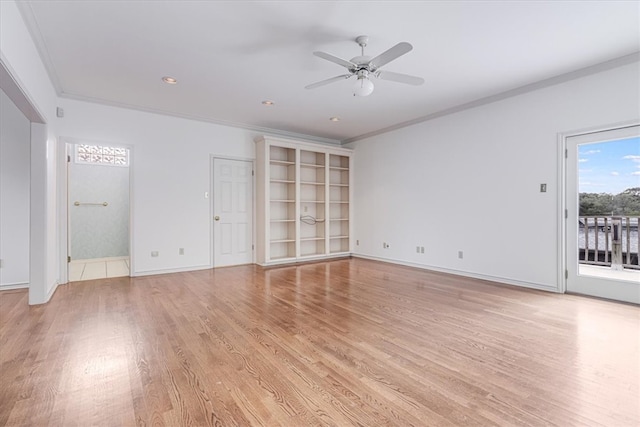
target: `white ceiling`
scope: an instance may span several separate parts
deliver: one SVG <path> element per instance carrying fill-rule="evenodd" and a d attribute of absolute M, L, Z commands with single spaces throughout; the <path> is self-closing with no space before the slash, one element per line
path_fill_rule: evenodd
<path fill-rule="evenodd" d="M 88 100 L 251 128 L 265 128 L 339 141 L 349 140 L 494 95 L 640 51 L 640 2 L 632 1 L 180 1 L 75 1 L 19 1 L 20 7 L 60 96 Z M 311 55 L 317 49 L 348 60 L 360 53 L 354 38 L 363 33 L 371 37 L 365 53 L 373 57 L 401 41 L 412 43 L 414 50 L 387 65 L 382 69 L 423 77 L 426 83 L 418 87 L 374 79 L 375 92 L 366 98 L 352 96 L 353 79 L 306 91 L 305 85 L 345 73 L 345 68 Z M 172 86 L 161 82 L 163 76 L 174 76 L 180 83 Z M 263 107 L 262 100 L 274 100 L 275 106 Z M 329 122 L 331 116 L 341 117 L 341 122 Z"/>

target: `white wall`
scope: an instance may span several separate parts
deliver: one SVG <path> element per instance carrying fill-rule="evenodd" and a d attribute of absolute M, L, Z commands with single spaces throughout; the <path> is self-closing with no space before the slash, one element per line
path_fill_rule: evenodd
<path fill-rule="evenodd" d="M 30 122 L 2 90 L 0 90 L 0 261 L 0 287 L 26 286 L 29 282 L 29 217 L 30 181 L 29 177 L 30 151 Z"/>
<path fill-rule="evenodd" d="M 205 198 L 205 192 L 211 192 L 210 156 L 253 159 L 255 151 L 255 132 L 213 124 L 66 99 L 60 99 L 60 105 L 64 107 L 65 116 L 57 125 L 63 141 L 84 141 L 129 146 L 131 150 L 132 243 L 133 275 L 206 268 L 210 267 L 212 258 L 211 247 L 211 229 L 210 198 Z M 151 257 L 152 250 L 159 252 L 159 257 Z M 184 255 L 179 255 L 179 248 L 184 248 Z"/>
<path fill-rule="evenodd" d="M 354 248 L 357 254 L 528 286 L 552 289 L 558 288 L 558 225 L 560 210 L 558 206 L 559 182 L 558 133 L 637 119 L 640 115 L 639 66 L 635 63 L 439 118 L 350 144 L 355 148 L 355 237 L 361 243 Z M 540 183 L 547 183 L 548 193 L 539 193 Z M 416 246 L 425 246 L 425 254 L 416 254 Z M 463 251 L 464 259 L 458 259 L 458 251 Z M 383 249 L 383 242 L 389 243 L 391 248 Z"/>

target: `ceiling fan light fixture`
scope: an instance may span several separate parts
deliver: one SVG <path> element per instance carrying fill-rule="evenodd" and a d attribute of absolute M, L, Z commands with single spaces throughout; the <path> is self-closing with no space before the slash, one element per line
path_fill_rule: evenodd
<path fill-rule="evenodd" d="M 358 77 L 353 88 L 354 94 L 356 96 L 367 96 L 371 94 L 374 90 L 374 86 L 370 79 L 364 76 L 358 76 Z"/>

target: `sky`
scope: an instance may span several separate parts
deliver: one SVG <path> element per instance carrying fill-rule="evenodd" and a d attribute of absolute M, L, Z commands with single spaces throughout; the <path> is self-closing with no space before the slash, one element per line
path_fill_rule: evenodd
<path fill-rule="evenodd" d="M 629 188 L 640 187 L 640 137 L 588 144 L 582 144 L 578 146 L 579 168 L 579 192 L 617 194 Z"/>

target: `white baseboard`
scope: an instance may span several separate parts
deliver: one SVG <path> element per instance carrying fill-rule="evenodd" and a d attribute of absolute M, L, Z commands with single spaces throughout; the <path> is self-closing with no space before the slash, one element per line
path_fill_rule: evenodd
<path fill-rule="evenodd" d="M 177 268 L 169 269 L 155 270 L 151 270 L 131 272 L 130 277 L 136 277 L 166 274 L 183 272 L 196 271 L 210 269 L 213 267 L 210 265 L 201 265 L 199 266 L 194 266 Z"/>
<path fill-rule="evenodd" d="M 262 263 L 255 263 L 255 264 L 265 268 L 279 266 L 295 265 L 307 263 L 326 261 L 342 258 L 346 258 L 351 257 L 352 254 L 348 252 L 341 252 L 328 255 L 321 255 L 305 256 L 298 258 L 288 258 L 284 260 L 279 260 Z"/>
<path fill-rule="evenodd" d="M 559 289 L 553 286 L 536 283 L 517 280 L 500 277 L 444 268 L 428 265 L 415 263 L 392 259 L 353 253 L 353 257 L 391 263 L 411 267 L 456 275 L 466 277 L 490 281 L 515 286 L 541 290 L 556 293 L 560 293 Z"/>
<path fill-rule="evenodd" d="M 46 298 L 45 302 L 49 302 L 52 297 L 56 291 L 59 285 L 60 284 L 56 281 L 53 285 L 50 290 L 46 296 Z"/>
<path fill-rule="evenodd" d="M 7 283 L 9 284 L 4 284 L 0 285 L 0 291 L 9 290 L 22 289 L 27 288 L 29 287 L 29 283 Z"/>
<path fill-rule="evenodd" d="M 38 301 L 33 301 L 32 298 L 33 295 L 30 291 L 29 296 L 29 305 L 38 305 L 48 303 L 56 291 L 59 285 L 58 281 L 54 282 L 42 301 L 36 300 Z"/>

